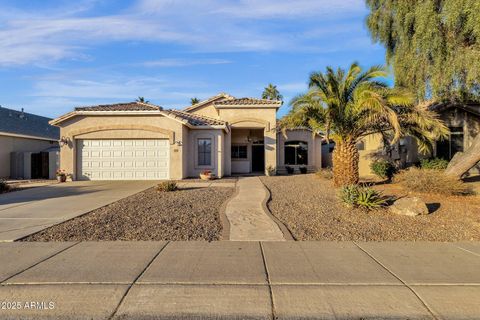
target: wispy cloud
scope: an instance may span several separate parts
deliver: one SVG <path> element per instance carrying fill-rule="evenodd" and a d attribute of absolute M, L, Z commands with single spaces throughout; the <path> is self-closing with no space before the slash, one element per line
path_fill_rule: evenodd
<path fill-rule="evenodd" d="M 212 65 L 229 64 L 233 62 L 225 59 L 186 59 L 170 58 L 166 58 L 152 61 L 147 61 L 140 64 L 147 67 L 184 67 L 198 65 Z"/>
<path fill-rule="evenodd" d="M 164 0 L 142 0 L 137 2 L 127 10 L 100 15 L 90 15 L 86 14 L 97 4 L 95 0 L 77 1 L 76 5 L 49 11 L 30 12 L 0 6 L 0 10 L 16 14 L 0 14 L 0 65 L 6 66 L 20 64 L 53 62 L 64 59 L 84 59 L 88 57 L 89 49 L 98 44 L 110 43 L 118 41 L 137 41 L 180 44 L 199 52 L 234 52 L 251 51 L 255 52 L 309 49 L 306 40 L 316 35 L 297 31 L 293 32 L 284 28 L 284 22 L 275 19 L 301 18 L 322 21 L 350 13 L 360 12 L 364 10 L 363 0 L 328 1 L 324 0 L 242 0 L 238 1 L 208 0 L 203 1 L 191 0 L 178 1 Z M 184 66 L 184 62 L 166 59 L 157 66 Z"/>

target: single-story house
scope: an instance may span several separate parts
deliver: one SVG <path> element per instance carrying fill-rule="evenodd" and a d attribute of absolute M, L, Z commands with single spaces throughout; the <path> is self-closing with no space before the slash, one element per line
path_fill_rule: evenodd
<path fill-rule="evenodd" d="M 49 122 L 60 128 L 60 166 L 78 180 L 112 180 L 181 179 L 189 177 L 197 177 L 203 170 L 209 170 L 219 177 L 229 176 L 233 174 L 263 173 L 272 168 L 282 172 L 289 166 L 297 170 L 305 166 L 310 172 L 322 167 L 321 161 L 322 137 L 304 129 L 290 130 L 284 135 L 276 129 L 277 112 L 282 103 L 278 101 L 250 98 L 236 98 L 223 92 L 211 98 L 181 110 L 166 110 L 150 103 L 134 102 L 76 108 L 72 111 Z"/>
<path fill-rule="evenodd" d="M 21 111 L 0 107 L 0 178 L 54 178 L 56 169 L 56 157 L 59 137 L 59 128 L 50 125 L 49 122 L 52 119 Z"/>
<path fill-rule="evenodd" d="M 409 166 L 417 163 L 423 158 L 432 156 L 447 160 L 451 160 L 456 152 L 462 152 L 472 145 L 473 140 L 480 132 L 480 104 L 476 103 L 469 103 L 465 104 L 455 103 L 438 103 L 430 106 L 431 110 L 436 111 L 450 130 L 448 139 L 437 141 L 432 155 L 423 155 L 419 153 L 415 140 L 409 137 L 400 140 L 400 142 L 390 148 L 385 149 L 380 135 L 371 135 L 364 138 L 358 145 L 360 156 L 360 161 L 359 166 L 360 176 L 364 177 L 373 176 L 370 167 L 371 162 L 378 158 L 386 158 L 395 162 L 401 167 Z M 480 173 L 480 165 L 470 170 L 470 174 L 476 174 Z"/>

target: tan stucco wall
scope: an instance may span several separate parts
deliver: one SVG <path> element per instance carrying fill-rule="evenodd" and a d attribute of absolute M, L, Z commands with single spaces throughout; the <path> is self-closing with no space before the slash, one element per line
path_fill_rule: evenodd
<path fill-rule="evenodd" d="M 260 106 L 256 108 L 246 107 L 237 107 L 225 108 L 219 109 L 220 120 L 221 119 L 228 122 L 233 130 L 238 129 L 262 129 L 264 136 L 263 138 L 265 146 L 265 167 L 271 166 L 271 167 L 276 168 L 277 164 L 277 143 L 276 120 L 276 108 L 264 108 Z"/>
<path fill-rule="evenodd" d="M 15 137 L 0 135 L 0 178 L 8 178 L 10 175 L 10 152 L 39 152 L 49 148 L 57 145 L 57 141 L 49 141 L 26 138 Z"/>
<path fill-rule="evenodd" d="M 182 124 L 174 120 L 158 115 L 125 115 L 121 116 L 101 115 L 96 116 L 77 116 L 65 121 L 60 124 L 60 136 L 70 138 L 70 144 L 61 147 L 60 158 L 60 167 L 68 172 L 73 174 L 74 180 L 76 176 L 76 139 L 121 139 L 142 138 L 140 139 L 162 138 L 169 139 L 170 143 L 170 179 L 181 179 L 186 177 L 187 173 L 183 164 L 183 146 L 180 146 L 175 142 L 179 141 L 183 145 L 184 138 L 184 129 Z"/>
<path fill-rule="evenodd" d="M 292 130 L 286 132 L 286 138 L 283 133 L 278 133 L 277 138 L 278 144 L 277 159 L 280 172 L 285 169 L 285 142 L 290 141 L 302 141 L 307 143 L 308 147 L 308 163 L 307 167 L 309 171 L 314 171 L 322 167 L 322 138 L 317 135 L 314 137 L 311 131 L 305 130 Z M 298 166 L 294 165 L 288 165 L 291 167 L 303 167 L 303 165 Z"/>
<path fill-rule="evenodd" d="M 217 129 L 210 130 L 189 130 L 187 142 L 188 146 L 186 150 L 188 155 L 186 163 L 188 167 L 188 177 L 198 177 L 203 170 L 210 170 L 217 176 L 222 178 L 225 174 L 225 164 L 223 156 L 225 152 L 225 134 L 223 130 Z M 207 166 L 202 166 L 198 164 L 198 146 L 197 139 L 207 138 L 211 139 L 212 143 L 211 165 Z"/>
<path fill-rule="evenodd" d="M 219 119 L 219 115 L 216 109 L 213 105 L 213 103 L 207 105 L 199 107 L 199 108 L 192 111 L 191 113 L 196 114 L 207 116 L 212 118 Z"/>

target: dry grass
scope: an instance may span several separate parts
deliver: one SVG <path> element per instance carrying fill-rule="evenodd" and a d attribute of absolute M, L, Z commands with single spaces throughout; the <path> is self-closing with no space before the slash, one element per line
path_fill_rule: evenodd
<path fill-rule="evenodd" d="M 409 190 L 416 192 L 429 193 L 447 195 L 469 195 L 473 193 L 472 188 L 460 180 L 447 175 L 442 170 L 426 169 L 412 168 L 405 170 L 395 176 L 395 182 L 400 184 Z"/>
<path fill-rule="evenodd" d="M 262 180 L 272 193 L 272 199 L 268 204 L 270 211 L 287 226 L 297 240 L 372 241 L 480 241 L 480 196 L 451 196 L 409 193 L 419 197 L 426 202 L 431 214 L 414 217 L 396 215 L 385 209 L 380 209 L 367 212 L 357 209 L 347 209 L 336 197 L 337 190 L 333 186 L 331 181 L 320 179 L 311 174 L 305 175 L 266 177 L 262 177 Z M 372 187 L 389 196 L 402 197 L 410 194 L 398 184 L 383 184 Z"/>
<path fill-rule="evenodd" d="M 315 173 L 318 178 L 329 180 L 333 179 L 333 172 L 331 168 L 324 168 L 320 169 Z"/>

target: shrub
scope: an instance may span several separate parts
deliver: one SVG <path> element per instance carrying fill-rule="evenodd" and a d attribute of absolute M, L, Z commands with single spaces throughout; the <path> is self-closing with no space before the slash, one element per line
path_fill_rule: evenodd
<path fill-rule="evenodd" d="M 466 184 L 454 177 L 445 174 L 443 171 L 430 169 L 421 169 L 412 167 L 396 175 L 394 180 L 408 190 L 419 192 L 430 193 L 445 195 L 466 195 L 473 194 L 473 190 Z"/>
<path fill-rule="evenodd" d="M 306 174 L 307 172 L 307 167 L 300 167 L 299 169 L 301 174 Z"/>
<path fill-rule="evenodd" d="M 370 164 L 370 167 L 373 173 L 379 177 L 385 179 L 391 179 L 396 171 L 394 164 L 389 161 L 382 159 L 374 161 Z"/>
<path fill-rule="evenodd" d="M 288 174 L 293 174 L 294 172 L 294 168 L 289 166 L 284 167 L 286 168 Z"/>
<path fill-rule="evenodd" d="M 370 210 L 384 206 L 387 204 L 387 200 L 380 192 L 368 187 L 364 187 L 357 185 L 351 185 L 347 186 L 344 186 L 340 191 L 339 197 L 342 202 L 349 207 L 357 207 L 363 209 Z"/>
<path fill-rule="evenodd" d="M 169 192 L 174 191 L 178 189 L 177 183 L 173 181 L 165 181 L 160 183 L 159 183 L 156 188 L 158 192 Z"/>
<path fill-rule="evenodd" d="M 11 191 L 11 186 L 7 184 L 7 182 L 3 180 L 0 180 L 0 193 L 5 193 Z"/>
<path fill-rule="evenodd" d="M 321 168 L 323 169 L 319 169 L 316 173 L 316 176 L 320 178 L 329 180 L 333 179 L 333 172 L 331 168 Z"/>
<path fill-rule="evenodd" d="M 435 158 L 431 159 L 422 159 L 420 162 L 420 166 L 423 170 L 424 169 L 445 170 L 447 167 L 449 162 L 446 160 L 438 158 Z"/>

